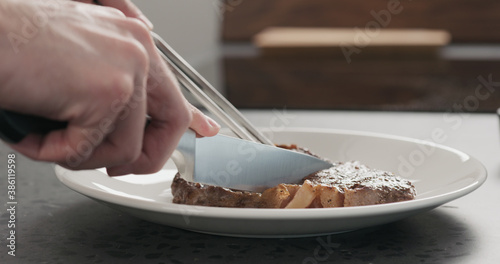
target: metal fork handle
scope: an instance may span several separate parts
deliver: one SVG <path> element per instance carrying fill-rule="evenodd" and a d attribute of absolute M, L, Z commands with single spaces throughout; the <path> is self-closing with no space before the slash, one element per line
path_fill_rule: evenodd
<path fill-rule="evenodd" d="M 177 53 L 156 33 L 152 32 L 151 34 L 158 50 L 163 59 L 170 65 L 180 84 L 188 91 L 193 94 L 196 99 L 213 114 L 219 118 L 240 138 L 269 145 L 275 145 L 259 131 L 224 97 L 204 78 Z"/>

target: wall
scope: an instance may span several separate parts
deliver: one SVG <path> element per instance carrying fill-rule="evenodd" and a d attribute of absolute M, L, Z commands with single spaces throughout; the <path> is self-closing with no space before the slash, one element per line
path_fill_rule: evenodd
<path fill-rule="evenodd" d="M 154 31 L 164 38 L 175 50 L 216 87 L 221 87 L 220 83 L 219 54 L 219 31 L 221 20 L 219 4 L 218 0 L 142 0 L 144 1 L 135 0 L 134 2 L 154 24 Z"/>

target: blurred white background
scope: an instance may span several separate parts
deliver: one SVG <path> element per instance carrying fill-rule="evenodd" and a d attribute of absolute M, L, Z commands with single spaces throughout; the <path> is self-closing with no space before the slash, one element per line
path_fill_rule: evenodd
<path fill-rule="evenodd" d="M 160 35 L 164 39 L 183 57 L 211 83 L 217 88 L 221 89 L 220 64 L 219 60 L 220 48 L 219 43 L 220 35 L 219 31 L 222 20 L 219 4 L 219 0 L 142 0 L 144 1 L 135 0 L 134 2 L 154 24 L 154 31 Z"/>

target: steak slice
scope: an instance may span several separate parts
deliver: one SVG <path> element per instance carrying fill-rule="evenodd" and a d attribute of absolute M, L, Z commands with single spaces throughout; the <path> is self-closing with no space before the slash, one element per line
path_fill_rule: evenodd
<path fill-rule="evenodd" d="M 344 162 L 337 162 L 331 168 L 317 172 L 306 177 L 301 184 L 280 184 L 261 193 L 242 191 L 197 183 L 187 182 L 177 174 L 174 179 L 171 187 L 174 198 L 172 202 L 182 204 L 224 207 L 276 208 L 317 208 L 340 207 L 370 205 L 412 200 L 416 194 L 415 188 L 410 181 L 400 178 L 389 172 L 369 168 L 357 161 Z"/>
<path fill-rule="evenodd" d="M 396 202 L 414 199 L 416 192 L 415 188 L 410 181 L 401 178 L 389 172 L 369 168 L 358 161 L 353 161 L 344 163 L 338 163 L 334 166 L 328 169 L 320 171 L 305 178 L 315 186 L 320 186 L 320 193 L 326 193 L 321 201 L 321 207 L 336 207 L 340 205 L 339 201 L 343 200 L 343 207 L 353 206 L 370 205 Z M 335 188 L 338 193 L 332 194 L 333 192 L 324 188 Z M 332 196 L 336 201 L 330 203 L 327 197 Z"/>
<path fill-rule="evenodd" d="M 280 184 L 277 186 L 266 190 L 262 193 L 234 190 L 227 188 L 185 181 L 177 172 L 172 183 L 171 187 L 174 203 L 182 204 L 208 206 L 223 207 L 256 208 L 282 208 L 294 197 L 295 193 L 301 186 L 296 184 Z"/>
<path fill-rule="evenodd" d="M 226 188 L 187 181 L 180 177 L 180 173 L 177 173 L 171 185 L 174 203 L 183 204 L 208 206 L 227 207 L 260 207 L 261 198 L 262 194 L 261 193 L 242 191 L 233 190 Z"/>

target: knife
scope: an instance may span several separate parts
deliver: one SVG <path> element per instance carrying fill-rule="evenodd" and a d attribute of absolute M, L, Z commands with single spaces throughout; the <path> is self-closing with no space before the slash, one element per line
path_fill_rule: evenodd
<path fill-rule="evenodd" d="M 182 137 L 171 158 L 176 165 L 182 178 L 188 181 L 201 183 L 234 189 L 259 192 L 282 183 L 294 184 L 301 182 L 303 178 L 314 172 L 329 168 L 334 165 L 326 161 L 310 155 L 286 149 L 245 140 L 220 134 L 212 137 L 197 138 L 193 130 L 188 130 Z"/>
<path fill-rule="evenodd" d="M 195 182 L 248 191 L 260 191 L 281 183 L 298 183 L 306 176 L 317 171 L 331 167 L 331 163 L 309 155 L 285 149 L 219 134 L 212 137 L 197 138 L 194 131 L 188 130 L 183 135 L 176 149 L 172 155 L 172 159 L 176 165 L 182 177 L 188 181 Z M 17 113 L 0 109 L 0 138 L 9 143 L 17 143 L 30 133 L 45 134 L 53 130 L 63 129 L 67 126 L 67 122 L 50 120 L 45 118 Z"/>

